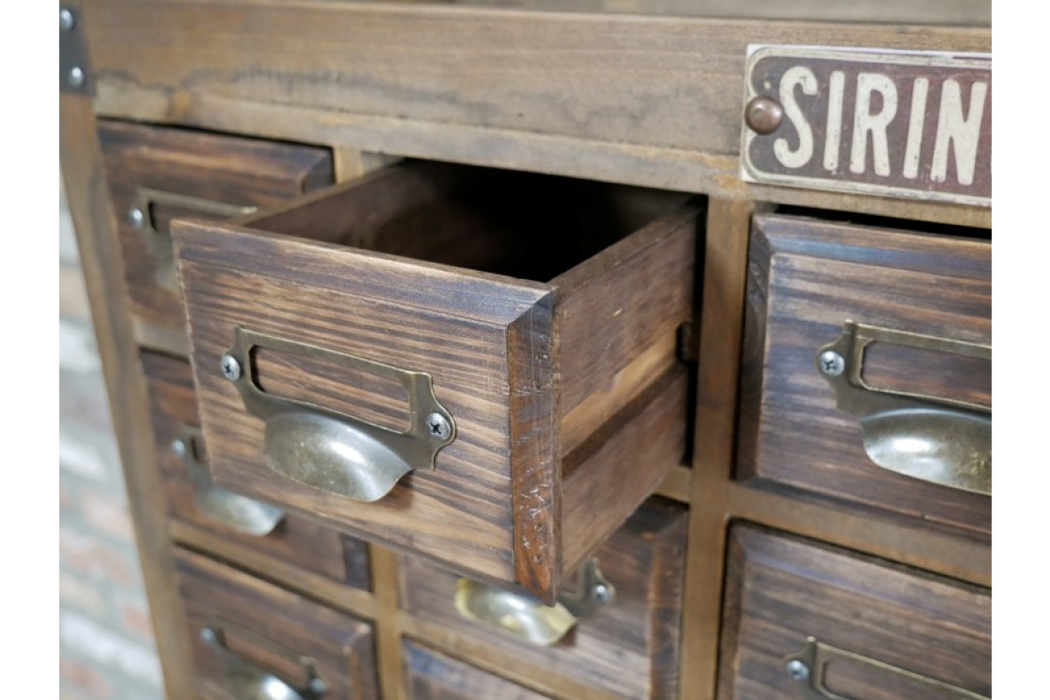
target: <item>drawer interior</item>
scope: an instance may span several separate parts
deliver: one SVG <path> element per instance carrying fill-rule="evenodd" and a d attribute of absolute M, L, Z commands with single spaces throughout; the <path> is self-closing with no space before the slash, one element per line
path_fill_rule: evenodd
<path fill-rule="evenodd" d="M 237 222 L 254 229 L 538 282 L 548 282 L 685 202 L 692 195 L 553 176 L 430 162 L 409 162 L 298 202 L 295 207 L 249 216 Z"/>

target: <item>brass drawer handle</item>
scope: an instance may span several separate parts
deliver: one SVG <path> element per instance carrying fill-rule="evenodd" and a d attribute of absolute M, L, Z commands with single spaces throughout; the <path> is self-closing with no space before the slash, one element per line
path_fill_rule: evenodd
<path fill-rule="evenodd" d="M 856 662 L 879 670 L 889 675 L 907 678 L 940 700 L 991 700 L 986 696 L 879 661 L 823 643 L 812 637 L 808 637 L 803 651 L 788 657 L 785 661 L 785 669 L 791 678 L 798 683 L 801 699 L 806 700 L 852 700 L 828 690 L 825 684 L 826 665 L 831 661 L 838 659 Z"/>
<path fill-rule="evenodd" d="M 243 534 L 260 537 L 270 534 L 284 518 L 284 510 L 213 485 L 208 467 L 199 460 L 201 435 L 200 429 L 184 426 L 172 445 L 172 449 L 182 461 L 189 477 L 194 484 L 196 492 L 196 506 L 202 513 L 221 524 Z"/>
<path fill-rule="evenodd" d="M 462 617 L 513 636 L 537 646 L 549 646 L 555 644 L 571 630 L 579 620 L 593 616 L 599 608 L 615 601 L 615 589 L 604 577 L 598 567 L 598 559 L 590 558 L 581 568 L 578 593 L 571 595 L 563 592 L 554 606 L 547 606 L 533 598 L 512 593 L 497 587 L 462 578 L 458 579 L 455 600 L 456 609 Z"/>
<path fill-rule="evenodd" d="M 435 398 L 430 374 L 400 369 L 363 358 L 236 327 L 234 345 L 223 358 L 222 372 L 235 383 L 248 411 L 265 421 L 264 452 L 266 465 L 278 474 L 315 488 L 365 502 L 376 501 L 388 494 L 402 476 L 417 468 L 433 468 L 437 452 L 455 439 L 455 423 L 451 415 Z M 407 392 L 409 400 L 409 428 L 403 432 L 380 426 L 347 414 L 297 399 L 277 397 L 262 390 L 257 383 L 253 366 L 254 350 L 256 346 L 316 359 L 400 382 Z"/>
<path fill-rule="evenodd" d="M 317 672 L 315 661 L 311 658 L 294 655 L 294 660 L 303 670 L 304 682 L 300 685 L 246 659 L 226 646 L 223 627 L 212 625 L 201 629 L 200 638 L 222 660 L 224 671 L 224 688 L 235 698 L 247 700 L 317 700 L 328 693 L 329 685 Z M 243 631 L 283 656 L 289 656 L 289 651 Z"/>
<path fill-rule="evenodd" d="M 865 349 L 873 342 L 883 342 L 910 347 L 991 360 L 990 346 L 865 325 L 847 320 L 838 339 L 818 350 L 815 360 L 817 369 L 836 392 L 838 408 L 857 417 L 863 429 L 865 450 L 874 463 L 888 470 L 961 490 L 991 495 L 991 407 L 959 399 L 873 387 L 864 380 Z"/>
<path fill-rule="evenodd" d="M 179 288 L 177 274 L 175 268 L 172 241 L 170 235 L 157 229 L 153 214 L 155 204 L 174 207 L 210 217 L 224 219 L 256 211 L 256 207 L 233 205 L 197 197 L 143 187 L 138 187 L 135 200 L 127 215 L 130 225 L 141 232 L 145 245 L 156 261 L 155 270 L 155 279 L 158 286 L 177 292 Z"/>

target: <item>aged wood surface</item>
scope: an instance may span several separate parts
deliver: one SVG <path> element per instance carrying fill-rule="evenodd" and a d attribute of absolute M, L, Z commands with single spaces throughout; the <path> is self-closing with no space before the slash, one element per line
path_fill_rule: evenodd
<path fill-rule="evenodd" d="M 799 691 L 784 669 L 784 658 L 801 650 L 808 636 L 838 648 L 985 695 L 991 696 L 991 596 L 988 590 L 927 575 L 810 542 L 747 526 L 734 526 L 730 540 L 719 698 L 758 700 L 792 697 Z M 843 696 L 887 700 L 947 697 L 860 663 L 840 660 L 828 664 L 828 689 Z"/>
<path fill-rule="evenodd" d="M 908 0 L 885 0 L 878 2 L 867 0 L 796 0 L 788 5 L 778 0 L 709 0 L 699 3 L 694 0 L 432 0 L 436 3 L 465 6 L 574 12 L 649 14 L 677 17 L 701 16 L 705 17 L 760 18 L 794 20 L 800 18 L 815 20 L 910 22 L 991 26 L 991 3 L 987 0 L 928 0 L 919 5 Z M 406 3 L 414 0 L 399 0 Z"/>
<path fill-rule="evenodd" d="M 377 545 L 370 545 L 369 549 L 372 561 L 373 581 L 377 611 L 375 622 L 376 641 L 382 696 L 385 700 L 403 700 L 407 697 L 401 657 L 401 619 L 399 614 L 400 604 L 400 575 L 399 558 L 394 552 Z"/>
<path fill-rule="evenodd" d="M 367 619 L 376 619 L 378 607 L 375 598 L 366 590 L 350 586 L 343 582 L 304 568 L 290 559 L 279 559 L 241 545 L 235 541 L 183 520 L 173 519 L 168 522 L 172 539 L 180 546 L 233 566 L 247 573 L 290 590 L 308 593 L 309 597 L 327 606 Z"/>
<path fill-rule="evenodd" d="M 665 476 L 684 459 L 688 409 L 688 372 L 683 365 L 666 373 L 587 441 L 566 457 L 563 463 L 562 503 L 563 557 L 565 567 L 574 567 L 619 526 L 659 485 Z"/>
<path fill-rule="evenodd" d="M 222 629 L 230 646 L 242 657 L 263 668 L 302 680 L 305 674 L 294 660 L 301 656 L 314 660 L 319 675 L 328 683 L 332 697 L 347 697 L 378 700 L 373 631 L 370 624 L 319 605 L 302 596 L 282 589 L 196 554 L 181 549 L 176 551 L 180 589 L 186 605 L 188 626 L 194 637 L 194 656 L 197 672 L 194 680 L 201 698 L 226 698 L 230 696 L 224 688 L 226 664 L 216 651 L 200 640 L 199 631 L 208 625 Z"/>
<path fill-rule="evenodd" d="M 405 609 L 418 619 L 439 624 L 510 654 L 516 659 L 516 673 L 539 680 L 553 674 L 565 676 L 607 697 L 632 698 L 676 698 L 679 625 L 681 611 L 687 513 L 683 507 L 657 499 L 647 502 L 595 552 L 602 572 L 616 590 L 616 601 L 601 609 L 593 618 L 582 620 L 568 636 L 550 648 L 532 646 L 459 617 L 454 604 L 458 576 L 415 559 L 403 558 L 402 580 Z"/>
<path fill-rule="evenodd" d="M 663 345 L 662 356 L 646 360 L 647 377 L 658 376 L 676 363 L 675 348 L 666 346 L 675 339 L 678 327 L 692 319 L 697 230 L 701 207 L 688 206 L 657 220 L 628 238 L 613 245 L 551 281 L 557 297 L 555 322 L 559 339 L 559 370 L 566 379 L 559 398 L 559 413 L 566 418 L 586 400 L 588 419 L 574 418 L 585 426 L 576 432 L 585 438 L 609 419 L 612 414 L 648 385 L 643 381 L 624 381 L 621 372 L 654 345 Z M 568 454 L 577 444 L 563 440 L 562 454 Z"/>
<path fill-rule="evenodd" d="M 514 583 L 549 601 L 556 595 L 564 546 L 572 548 L 572 565 L 631 512 L 683 456 L 685 393 L 674 389 L 656 403 L 647 392 L 665 374 L 682 371 L 674 353 L 678 326 L 691 319 L 697 210 L 691 207 L 644 225 L 681 202 L 681 196 L 518 173 L 500 173 L 432 164 L 398 165 L 274 211 L 250 215 L 228 224 L 178 222 L 175 232 L 202 402 L 202 418 L 216 480 L 265 500 L 284 502 L 400 549 L 424 552 L 482 577 Z M 238 327 L 432 375 L 435 394 L 456 420 L 456 439 L 437 454 L 435 470 L 418 469 L 378 502 L 365 506 L 276 476 L 262 468 L 263 421 L 246 413 L 237 388 L 214 371 Z M 405 413 L 403 400 L 334 368 L 267 352 L 264 341 L 247 370 L 265 391 L 384 423 Z M 560 532 L 559 478 L 572 474 L 572 528 Z M 570 440 L 559 444 L 561 407 L 572 408 Z M 601 480 L 607 495 L 599 512 L 583 504 Z M 534 200 L 570 213 L 552 218 Z M 600 446 L 600 435 L 615 437 L 615 450 Z"/>
<path fill-rule="evenodd" d="M 510 492 L 514 580 L 545 602 L 552 604 L 561 585 L 563 560 L 562 542 L 567 533 L 562 524 L 562 479 L 558 445 L 556 380 L 560 358 L 555 351 L 556 343 L 552 295 L 548 295 L 508 326 L 507 333 L 507 379 L 511 417 L 509 451 L 511 477 Z"/>
<path fill-rule="evenodd" d="M 874 465 L 864 450 L 863 433 L 856 417 L 837 409 L 835 394 L 814 364 L 818 348 L 837 339 L 845 321 L 982 344 L 991 344 L 991 244 L 985 241 L 893 231 L 801 218 L 774 216 L 756 219 L 749 264 L 748 303 L 741 381 L 741 420 L 739 438 L 739 477 L 765 480 L 858 503 L 873 505 L 927 520 L 955 524 L 987 533 L 991 526 L 991 499 L 899 475 Z M 978 399 L 988 386 L 990 362 L 974 374 L 971 361 L 962 361 L 953 377 L 953 359 L 946 353 L 911 353 L 911 363 L 875 362 L 882 357 L 878 350 L 864 362 L 876 366 L 882 383 L 943 396 L 959 392 L 956 382 L 974 389 L 966 394 Z"/>
<path fill-rule="evenodd" d="M 371 585 L 367 554 L 364 543 L 307 519 L 287 514 L 272 532 L 263 537 L 242 534 L 202 512 L 197 507 L 198 485 L 193 482 L 185 462 L 169 448 L 174 440 L 182 438 L 184 427 L 198 427 L 197 406 L 191 369 L 188 362 L 151 352 L 142 352 L 142 363 L 150 393 L 154 433 L 157 443 L 157 457 L 164 480 L 171 515 L 230 541 L 224 552 L 233 554 L 235 562 L 239 553 L 252 551 L 363 590 L 368 590 Z M 205 460 L 206 445 L 198 445 Z"/>
<path fill-rule="evenodd" d="M 736 378 L 739 358 L 746 277 L 747 243 L 751 217 L 755 207 L 753 203 L 713 200 L 708 205 L 703 271 L 697 399 L 686 581 L 687 598 L 683 614 L 683 646 L 680 666 L 682 697 L 711 700 L 715 692 L 723 578 L 723 556 L 728 518 L 728 488 L 732 473 L 737 389 Z"/>
<path fill-rule="evenodd" d="M 332 183 L 332 156 L 326 149 L 193 131 L 104 120 L 98 128 L 124 257 L 127 285 L 140 339 L 170 351 L 179 351 L 167 334 L 184 335 L 185 317 L 174 273 L 169 226 L 173 216 L 191 216 L 214 220 L 217 215 L 159 201 L 142 212 L 154 222 L 157 233 L 133 226 L 127 212 L 140 204 L 140 188 L 193 197 L 236 207 L 265 207 Z"/>
<path fill-rule="evenodd" d="M 678 465 L 672 469 L 657 489 L 656 494 L 675 501 L 688 504 L 691 498 L 691 489 L 692 471 L 690 467 L 682 465 Z"/>
<path fill-rule="evenodd" d="M 595 15 L 381 4 L 249 2 L 236 4 L 171 0 L 141 5 L 123 0 L 97 0 L 89 8 L 94 26 L 91 49 L 99 76 L 98 108 L 106 114 L 345 146 L 369 151 L 555 173 L 739 198 L 773 191 L 773 201 L 791 201 L 799 194 L 779 188 L 752 190 L 738 180 L 736 156 L 740 137 L 744 58 L 747 44 L 768 43 L 983 52 L 991 50 L 989 28 Z M 924 217 L 953 216 L 990 225 L 989 212 L 919 205 L 909 207 Z M 855 202 L 888 214 L 901 211 L 893 201 L 863 196 Z"/>
<path fill-rule="evenodd" d="M 183 608 L 173 576 L 174 568 L 167 531 L 162 481 L 155 467 L 156 453 L 151 427 L 146 385 L 138 363 L 126 286 L 122 274 L 122 253 L 106 183 L 102 153 L 98 143 L 96 122 L 89 98 L 64 94 L 60 100 L 60 156 L 65 189 L 77 237 L 81 265 L 90 303 L 120 456 L 123 464 L 130 512 L 133 519 L 156 645 L 163 666 L 165 690 L 170 698 L 193 698 L 191 644 L 183 623 Z"/>
<path fill-rule="evenodd" d="M 760 487 L 756 481 L 731 483 L 727 495 L 727 510 L 732 516 L 778 529 L 786 530 L 874 556 L 890 559 L 945 576 L 990 588 L 992 575 L 991 535 L 963 530 L 947 525 L 932 525 L 916 529 L 914 520 L 908 517 L 846 503 L 829 503 L 826 498 L 814 495 L 805 497 L 795 492 Z"/>
<path fill-rule="evenodd" d="M 481 698 L 498 698 L 502 700 L 544 700 L 546 696 L 539 694 L 481 670 L 459 660 L 433 650 L 419 643 L 406 640 L 402 648 L 406 680 L 408 684 L 409 696 L 412 700 L 475 700 Z"/>

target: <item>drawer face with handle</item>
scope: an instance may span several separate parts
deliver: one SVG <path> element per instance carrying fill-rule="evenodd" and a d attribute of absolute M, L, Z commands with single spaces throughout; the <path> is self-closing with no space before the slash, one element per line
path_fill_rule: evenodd
<path fill-rule="evenodd" d="M 553 602 L 562 570 L 571 570 L 651 493 L 684 453 L 688 370 L 676 357 L 678 329 L 692 318 L 698 209 L 679 195 L 524 174 L 430 163 L 406 163 L 305 198 L 285 208 L 220 224 L 178 221 L 174 233 L 188 312 L 202 422 L 217 483 L 242 485 L 246 492 L 320 517 L 389 546 L 442 561 L 483 580 L 512 584 Z"/>
<path fill-rule="evenodd" d="M 369 624 L 316 603 L 197 554 L 177 548 L 175 558 L 181 592 L 193 641 L 193 654 L 200 697 L 205 700 L 328 698 L 378 699 L 373 631 Z"/>
<path fill-rule="evenodd" d="M 283 201 L 333 182 L 331 155 L 327 149 L 170 128 L 101 120 L 99 130 L 108 183 L 117 220 L 130 299 L 140 342 L 173 344 L 171 337 L 184 334 L 185 318 L 174 265 L 169 222 L 179 215 L 211 220 L 225 218 Z"/>
<path fill-rule="evenodd" d="M 433 650 L 421 644 L 405 639 L 402 645 L 402 654 L 405 678 L 408 689 L 408 697 L 412 700 L 478 700 L 485 698 L 504 700 L 546 700 L 546 696 L 520 686 L 459 660 Z"/>
<path fill-rule="evenodd" d="M 770 215 L 754 219 L 749 265 L 747 318 L 742 375 L 738 478 L 754 478 L 984 532 L 991 529 L 991 245 L 987 241 L 864 227 L 805 218 Z"/>
<path fill-rule="evenodd" d="M 731 530 L 718 698 L 756 700 L 790 699 L 811 700 L 978 700 L 991 696 L 991 591 L 870 559 L 829 547 L 739 524 Z"/>
<path fill-rule="evenodd" d="M 279 559 L 300 569 L 365 590 L 371 589 L 368 551 L 365 543 L 308 519 L 288 513 L 272 504 L 258 501 L 212 484 L 206 461 L 206 447 L 200 433 L 191 369 L 187 362 L 145 350 L 141 356 L 151 402 L 152 419 L 164 484 L 173 522 L 173 535 L 178 541 L 187 528 L 199 529 L 232 544 L 236 556 L 262 555 L 265 559 Z"/>
<path fill-rule="evenodd" d="M 563 592 L 563 601 L 554 609 L 463 578 L 414 559 L 404 558 L 402 568 L 404 606 L 416 617 L 477 639 L 487 648 L 503 651 L 514 661 L 514 673 L 537 678 L 558 675 L 613 698 L 676 698 L 679 640 L 679 620 L 681 616 L 687 508 L 659 499 L 650 499 L 594 553 L 597 575 L 581 587 L 587 576 L 577 578 L 574 592 Z M 594 599 L 598 604 L 580 605 Z"/>

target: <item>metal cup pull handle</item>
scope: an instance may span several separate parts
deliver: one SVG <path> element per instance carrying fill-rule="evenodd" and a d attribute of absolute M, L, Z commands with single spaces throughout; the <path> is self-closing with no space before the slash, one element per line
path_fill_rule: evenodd
<path fill-rule="evenodd" d="M 435 398 L 430 374 L 405 370 L 362 358 L 237 327 L 233 346 L 222 359 L 222 372 L 235 383 L 249 412 L 265 421 L 264 448 L 265 463 L 273 471 L 299 483 L 359 501 L 373 502 L 387 495 L 404 475 L 418 468 L 433 468 L 437 452 L 455 439 L 455 423 L 451 415 Z M 393 430 L 347 414 L 301 400 L 277 397 L 262 390 L 256 382 L 253 361 L 255 346 L 316 359 L 400 382 L 407 392 L 409 399 L 409 428 L 404 431 Z"/>
<path fill-rule="evenodd" d="M 615 588 L 603 576 L 598 566 L 598 559 L 590 558 L 581 568 L 578 593 L 573 594 L 563 593 L 554 606 L 547 606 L 533 598 L 509 592 L 497 587 L 464 578 L 458 580 L 454 606 L 462 617 L 490 628 L 506 633 L 536 646 L 550 646 L 562 639 L 580 620 L 591 617 L 603 606 L 615 602 Z"/>
<path fill-rule="evenodd" d="M 991 407 L 959 399 L 871 386 L 864 378 L 865 349 L 873 342 L 883 342 L 921 349 L 991 360 L 990 346 L 865 325 L 847 320 L 838 339 L 820 348 L 815 357 L 816 367 L 836 393 L 838 408 L 855 416 L 863 429 L 865 450 L 873 463 L 891 471 L 961 490 L 991 495 Z"/>
<path fill-rule="evenodd" d="M 208 468 L 199 458 L 202 435 L 199 429 L 184 425 L 170 448 L 181 460 L 188 475 L 195 487 L 197 509 L 213 520 L 240 533 L 257 537 L 263 537 L 271 533 L 284 518 L 283 510 L 214 485 Z"/>
<path fill-rule="evenodd" d="M 809 636 L 802 651 L 786 658 L 784 668 L 791 679 L 797 683 L 800 697 L 804 700 L 854 700 L 828 690 L 825 681 L 826 667 L 829 662 L 837 660 L 862 664 L 874 668 L 888 676 L 907 679 L 912 685 L 923 689 L 923 697 L 938 700 L 991 700 L 986 696 L 852 652 L 823 643 Z"/>
<path fill-rule="evenodd" d="M 211 218 L 223 219 L 254 212 L 257 207 L 249 206 L 240 206 L 177 193 L 143 187 L 139 187 L 136 191 L 135 199 L 127 214 L 128 224 L 141 232 L 145 245 L 155 260 L 155 279 L 158 286 L 177 292 L 179 288 L 177 275 L 175 269 L 172 240 L 169 234 L 158 229 L 154 217 L 154 205 L 175 207 Z"/>
<path fill-rule="evenodd" d="M 318 700 L 329 692 L 329 684 L 318 675 L 314 660 L 307 657 L 296 657 L 296 661 L 303 670 L 303 682 L 286 678 L 247 659 L 232 650 L 226 645 L 223 629 L 218 626 L 208 626 L 201 629 L 200 638 L 222 662 L 224 672 L 223 685 L 232 698 L 239 700 Z"/>

